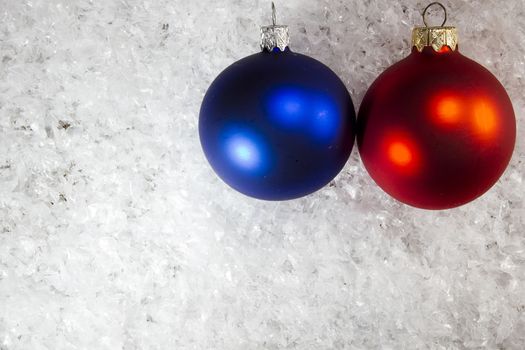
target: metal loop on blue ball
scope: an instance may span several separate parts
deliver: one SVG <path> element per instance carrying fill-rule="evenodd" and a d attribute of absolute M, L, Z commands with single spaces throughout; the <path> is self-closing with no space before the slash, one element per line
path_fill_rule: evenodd
<path fill-rule="evenodd" d="M 272 23 L 274 27 L 276 24 L 276 10 L 274 2 L 272 1 L 271 5 L 272 9 Z"/>
<path fill-rule="evenodd" d="M 275 50 L 282 52 L 289 46 L 290 39 L 289 34 L 288 26 L 284 25 L 277 25 L 276 14 L 276 10 L 274 2 L 271 2 L 272 14 L 272 24 L 267 26 L 261 26 L 261 50 L 264 51 L 272 52 Z"/>
<path fill-rule="evenodd" d="M 441 7 L 444 13 L 444 19 L 440 27 L 443 27 L 445 24 L 447 20 L 447 11 L 445 7 L 442 3 L 438 2 L 432 2 L 425 8 L 422 14 L 423 20 L 424 23 L 426 27 L 430 27 L 429 26 L 426 19 L 427 12 L 429 9 L 431 7 L 435 5 Z"/>

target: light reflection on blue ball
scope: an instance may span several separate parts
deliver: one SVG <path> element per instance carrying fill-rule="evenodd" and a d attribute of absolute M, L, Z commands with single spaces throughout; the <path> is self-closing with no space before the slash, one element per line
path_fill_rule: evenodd
<path fill-rule="evenodd" d="M 293 130 L 304 124 L 305 114 L 309 111 L 304 108 L 307 108 L 307 100 L 308 96 L 301 90 L 297 88 L 287 87 L 289 88 L 278 88 L 271 92 L 265 102 L 268 106 L 269 111 L 268 116 L 273 121 L 280 124 L 283 127 Z"/>
<path fill-rule="evenodd" d="M 236 167 L 240 171 L 247 171 L 256 174 L 261 174 L 268 170 L 270 162 L 269 159 L 269 152 L 268 148 L 265 144 L 264 139 L 255 133 L 246 128 L 234 127 L 230 127 L 223 133 L 221 142 L 222 142 L 221 148 L 224 148 L 226 157 L 224 158 L 229 162 L 232 167 Z"/>
<path fill-rule="evenodd" d="M 273 122 L 277 123 L 291 132 L 308 133 L 312 136 L 313 140 L 319 142 L 330 141 L 338 131 L 341 115 L 336 103 L 331 97 L 324 93 L 310 89 L 290 86 L 286 87 L 277 88 L 268 96 L 267 101 L 269 111 L 268 116 Z"/>
<path fill-rule="evenodd" d="M 339 126 L 341 125 L 341 119 L 343 116 L 336 103 L 327 96 L 322 95 L 312 99 L 312 109 L 313 117 L 310 121 L 310 129 L 313 136 L 319 140 L 324 141 L 322 140 L 328 141 L 333 139 L 337 135 Z"/>

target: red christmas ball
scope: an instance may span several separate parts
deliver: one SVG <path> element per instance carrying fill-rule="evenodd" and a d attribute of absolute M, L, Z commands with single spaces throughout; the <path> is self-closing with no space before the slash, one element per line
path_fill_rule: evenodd
<path fill-rule="evenodd" d="M 447 45 L 436 46 L 435 36 L 441 33 L 426 33 L 429 45 L 414 46 L 410 55 L 389 68 L 377 78 L 365 96 L 359 111 L 357 138 L 360 155 L 369 174 L 382 189 L 398 200 L 412 206 L 427 209 L 444 209 L 456 207 L 476 199 L 494 185 L 508 165 L 514 148 L 516 133 L 516 122 L 511 102 L 503 86 L 488 70 L 472 60 L 460 54 L 455 44 L 449 37 L 441 37 Z"/>

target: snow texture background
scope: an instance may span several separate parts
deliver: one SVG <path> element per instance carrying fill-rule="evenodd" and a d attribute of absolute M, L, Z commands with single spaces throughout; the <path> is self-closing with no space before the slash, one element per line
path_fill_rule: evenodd
<path fill-rule="evenodd" d="M 197 134 L 198 110 L 206 89 L 219 72 L 238 59 L 258 51 L 260 25 L 270 24 L 270 1 L 114 0 L 0 0 L 0 349 L 525 349 L 525 145 L 522 139 L 525 111 L 525 6 L 522 0 L 443 1 L 449 10 L 449 24 L 459 27 L 461 51 L 490 69 L 509 91 L 518 119 L 518 140 L 511 166 L 497 184 L 484 197 L 458 209 L 436 212 L 413 209 L 390 199 L 368 177 L 355 150 L 344 171 L 328 187 L 306 198 L 285 202 L 260 202 L 233 192 L 216 177 L 203 157 Z M 409 53 L 410 28 L 421 23 L 420 12 L 429 2 L 404 0 L 276 0 L 278 22 L 290 25 L 293 50 L 318 58 L 340 75 L 358 106 L 368 87 L 380 72 Z"/>

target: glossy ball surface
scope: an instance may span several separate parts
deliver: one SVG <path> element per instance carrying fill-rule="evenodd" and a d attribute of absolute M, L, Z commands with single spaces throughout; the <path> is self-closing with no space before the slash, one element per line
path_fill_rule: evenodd
<path fill-rule="evenodd" d="M 305 196 L 321 188 L 333 179 L 344 166 L 352 150 L 355 134 L 355 112 L 349 93 L 341 80 L 329 68 L 318 61 L 307 56 L 287 51 L 281 52 L 263 52 L 241 59 L 224 70 L 211 85 L 205 96 L 200 110 L 199 131 L 202 148 L 211 166 L 221 179 L 233 188 L 246 195 L 265 200 L 286 200 Z"/>
<path fill-rule="evenodd" d="M 408 57 L 389 68 L 377 78 L 365 96 L 359 111 L 357 136 L 360 155 L 368 172 L 379 186 L 394 198 L 411 206 L 428 209 L 445 209 L 459 206 L 471 201 L 485 193 L 500 177 L 509 163 L 514 148 L 516 133 L 516 122 L 511 102 L 504 88 L 489 71 L 477 63 L 447 48 L 439 53 L 427 47 L 421 53 L 414 49 Z"/>

